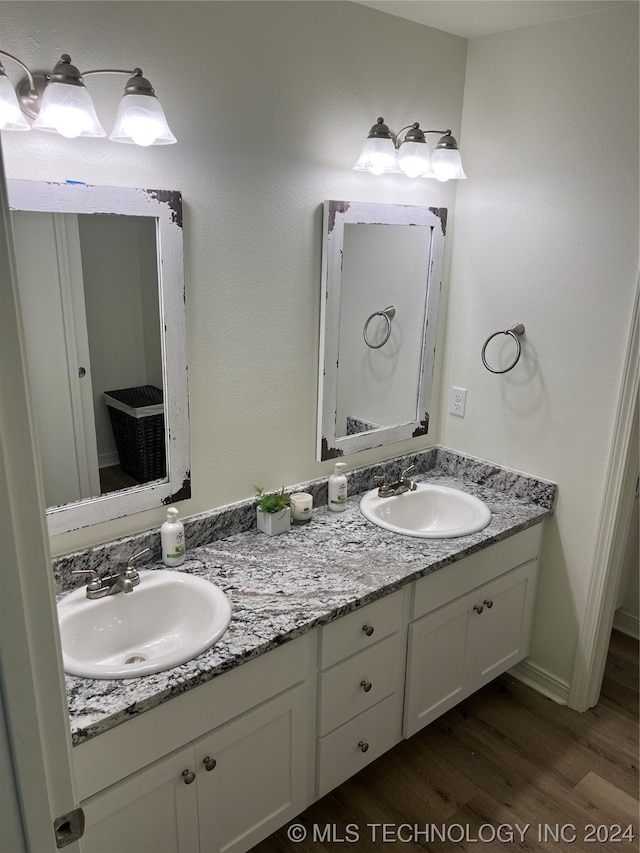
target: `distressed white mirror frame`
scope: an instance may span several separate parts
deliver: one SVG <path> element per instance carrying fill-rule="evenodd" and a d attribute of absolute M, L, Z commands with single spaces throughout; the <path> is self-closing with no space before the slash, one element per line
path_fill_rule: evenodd
<path fill-rule="evenodd" d="M 183 259 L 182 198 L 178 191 L 96 186 L 81 184 L 61 184 L 10 179 L 7 183 L 10 210 L 82 214 L 111 214 L 155 218 L 161 335 L 167 478 L 59 506 L 47 508 L 48 533 L 55 535 L 97 524 L 189 498 L 191 493 L 186 331 Z"/>
<path fill-rule="evenodd" d="M 447 209 L 404 205 L 337 201 L 325 201 L 324 206 L 322 264 L 317 438 L 316 459 L 325 460 L 398 441 L 428 434 L 429 410 L 433 374 L 447 214 Z M 344 244 L 344 226 L 350 224 L 413 225 L 428 226 L 431 230 L 431 241 L 427 275 L 424 284 L 425 300 L 416 310 L 423 311 L 423 331 L 418 381 L 415 390 L 417 419 L 412 421 L 402 422 L 351 435 L 339 436 L 336 429 L 339 368 L 339 345 L 342 290 L 342 267 Z"/>

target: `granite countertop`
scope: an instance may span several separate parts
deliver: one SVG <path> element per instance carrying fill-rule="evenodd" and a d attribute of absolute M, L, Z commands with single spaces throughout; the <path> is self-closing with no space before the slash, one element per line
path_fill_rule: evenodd
<path fill-rule="evenodd" d="M 453 476 L 446 471 L 431 470 L 414 479 L 460 488 L 483 499 L 492 511 L 492 521 L 482 532 L 450 539 L 423 539 L 394 534 L 372 524 L 359 513 L 359 495 L 349 497 L 344 513 L 332 513 L 324 506 L 315 507 L 312 521 L 273 538 L 258 532 L 255 528 L 194 548 L 178 571 L 190 572 L 214 582 L 228 595 L 233 609 L 229 629 L 214 647 L 187 663 L 158 674 L 123 680 L 95 680 L 66 676 L 72 740 L 75 746 L 282 644 L 424 576 L 544 520 L 552 514 L 552 502 L 513 496 L 513 489 L 503 491 Z M 159 564 L 146 564 L 144 568 L 165 568 Z"/>

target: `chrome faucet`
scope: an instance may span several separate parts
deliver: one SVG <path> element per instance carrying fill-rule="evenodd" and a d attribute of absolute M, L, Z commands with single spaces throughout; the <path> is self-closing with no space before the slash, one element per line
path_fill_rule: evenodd
<path fill-rule="evenodd" d="M 399 495 L 408 491 L 415 491 L 418 485 L 412 480 L 406 478 L 406 474 L 414 468 L 413 464 L 401 472 L 398 482 L 390 483 L 386 483 L 386 477 L 378 478 L 384 480 L 378 490 L 378 497 L 389 497 Z"/>
<path fill-rule="evenodd" d="M 140 582 L 140 577 L 134 566 L 134 562 L 137 558 L 150 551 L 150 548 L 145 548 L 129 558 L 125 571 L 119 574 L 109 575 L 101 578 L 94 569 L 72 571 L 72 575 L 88 574 L 92 576 L 86 588 L 86 597 L 91 600 L 98 599 L 121 592 L 130 593 Z"/>

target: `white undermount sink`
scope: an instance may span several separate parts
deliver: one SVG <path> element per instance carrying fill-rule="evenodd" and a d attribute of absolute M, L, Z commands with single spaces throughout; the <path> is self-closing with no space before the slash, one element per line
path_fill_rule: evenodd
<path fill-rule="evenodd" d="M 379 497 L 377 488 L 365 494 L 360 502 L 360 510 L 367 519 L 386 530 L 405 535 L 424 538 L 450 538 L 468 535 L 479 531 L 488 525 L 491 519 L 491 512 L 485 503 L 476 497 L 460 490 L 436 484 L 418 483 L 416 490 L 389 497 Z"/>
<path fill-rule="evenodd" d="M 184 572 L 163 570 L 141 570 L 140 583 L 129 593 L 120 592 L 97 600 L 87 600 L 84 586 L 70 593 L 60 600 L 57 606 L 65 673 L 95 679 L 119 679 L 136 677 L 164 671 L 192 659 L 212 646 L 225 632 L 230 622 L 231 606 L 225 593 L 207 580 Z"/>

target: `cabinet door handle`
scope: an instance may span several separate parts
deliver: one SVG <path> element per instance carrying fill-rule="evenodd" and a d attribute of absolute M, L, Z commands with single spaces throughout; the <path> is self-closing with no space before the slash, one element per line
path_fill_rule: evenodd
<path fill-rule="evenodd" d="M 476 613 L 480 614 L 482 613 L 484 608 L 483 605 L 474 605 L 473 609 Z"/>
<path fill-rule="evenodd" d="M 195 778 L 195 772 L 185 769 L 182 773 L 182 778 L 183 776 L 184 783 L 188 785 L 194 782 Z"/>
<path fill-rule="evenodd" d="M 207 771 L 212 771 L 216 767 L 217 763 L 216 759 L 211 758 L 207 756 L 203 758 L 203 763 Z"/>
<path fill-rule="evenodd" d="M 359 747 L 360 751 L 364 753 L 368 751 L 369 747 L 368 743 L 364 741 L 360 741 L 358 744 L 358 749 Z"/>
<path fill-rule="evenodd" d="M 484 605 L 488 608 L 486 609 L 491 609 L 493 605 L 493 600 L 484 600 Z"/>
<path fill-rule="evenodd" d="M 368 693 L 372 688 L 372 684 L 371 682 L 366 680 L 362 680 L 359 685 L 363 688 L 364 692 Z"/>
<path fill-rule="evenodd" d="M 362 626 L 362 630 L 366 635 L 368 637 L 372 636 L 374 632 L 374 627 L 366 624 Z"/>

